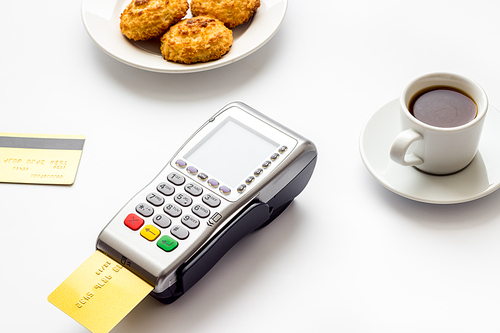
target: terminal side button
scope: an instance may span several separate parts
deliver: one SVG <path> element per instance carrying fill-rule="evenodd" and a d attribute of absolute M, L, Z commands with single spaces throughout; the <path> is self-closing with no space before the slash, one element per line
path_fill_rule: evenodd
<path fill-rule="evenodd" d="M 209 220 L 208 222 L 207 220 L 207 225 L 211 227 L 215 225 L 217 223 L 222 219 L 222 215 L 218 213 L 215 213 Z"/>

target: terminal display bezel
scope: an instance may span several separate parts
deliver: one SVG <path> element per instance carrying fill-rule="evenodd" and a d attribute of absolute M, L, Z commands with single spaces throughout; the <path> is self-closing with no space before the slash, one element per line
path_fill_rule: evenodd
<path fill-rule="evenodd" d="M 240 108 L 233 106 L 209 120 L 192 139 L 187 142 L 171 161 L 171 166 L 180 171 L 186 176 L 225 199 L 233 202 L 242 198 L 244 194 L 263 181 L 280 165 L 283 160 L 297 146 L 297 140 Z M 244 168 L 246 172 L 237 171 L 244 176 L 237 182 L 225 181 L 225 173 L 217 174 L 209 172 L 210 168 L 205 168 L 198 160 L 190 159 L 194 152 L 204 149 L 204 145 L 210 144 L 211 139 L 225 129 L 229 123 L 237 124 L 247 137 L 253 136 L 257 141 L 266 142 L 275 148 L 262 152 L 257 147 L 248 142 L 243 142 L 240 137 L 231 136 L 227 137 L 225 147 L 221 146 L 215 151 L 204 151 L 204 156 L 211 156 L 212 160 L 219 159 L 230 168 Z M 255 162 L 244 166 L 234 155 L 246 154 L 261 155 L 263 159 L 253 158 Z M 212 179 L 218 182 L 218 186 L 212 186 L 208 181 Z M 193 175 L 189 170 L 190 165 L 198 171 Z M 220 187 L 226 187 L 230 189 L 229 193 L 222 192 Z M 179 166 L 178 161 L 186 162 L 186 166 Z M 205 180 L 200 178 L 199 174 L 208 176 Z M 227 149 L 237 146 L 238 151 Z M 241 192 L 238 187 L 246 187 Z M 256 174 L 256 170 L 261 172 Z M 253 181 L 248 182 L 249 178 Z"/>

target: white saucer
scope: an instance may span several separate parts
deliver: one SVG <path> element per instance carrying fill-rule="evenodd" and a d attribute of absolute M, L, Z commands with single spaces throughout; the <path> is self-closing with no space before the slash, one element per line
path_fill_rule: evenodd
<path fill-rule="evenodd" d="M 82 0 L 82 17 L 85 28 L 92 39 L 101 49 L 117 60 L 134 67 L 155 72 L 172 73 L 184 73 L 197 72 L 216 68 L 236 62 L 254 52 L 270 40 L 278 30 L 285 16 L 289 0 L 262 1 L 256 13 L 250 21 L 233 29 L 233 44 L 230 51 L 219 60 L 189 65 L 180 64 L 166 61 L 161 54 L 159 38 L 152 41 L 136 42 L 130 41 L 122 35 L 119 26 L 120 15 L 131 0 Z M 189 11 L 186 17 L 190 17 Z"/>
<path fill-rule="evenodd" d="M 369 172 L 384 186 L 395 193 L 407 198 L 417 201 L 436 204 L 451 204 L 471 201 L 485 196 L 500 188 L 500 152 L 498 148 L 498 142 L 500 142 L 500 112 L 490 106 L 488 112 L 478 152 L 476 156 L 469 166 L 458 173 L 446 176 L 434 176 L 421 172 L 414 168 L 402 166 L 392 161 L 389 155 L 390 148 L 394 139 L 401 130 L 398 101 L 397 99 L 384 106 L 371 116 L 362 129 L 359 146 L 362 159 Z"/>

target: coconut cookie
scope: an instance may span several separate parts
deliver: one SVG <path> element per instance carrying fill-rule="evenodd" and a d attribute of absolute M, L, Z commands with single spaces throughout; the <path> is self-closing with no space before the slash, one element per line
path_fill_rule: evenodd
<path fill-rule="evenodd" d="M 146 40 L 160 36 L 165 33 L 169 27 L 180 21 L 186 14 L 189 8 L 189 4 L 187 0 L 134 0 L 125 8 L 120 17 L 120 31 L 128 38 L 136 41 L 141 40 Z"/>
<path fill-rule="evenodd" d="M 161 38 L 161 52 L 166 60 L 181 63 L 187 64 L 203 62 L 219 59 L 230 50 L 233 42 L 232 31 L 225 26 L 222 22 L 214 18 L 206 16 L 199 16 L 183 20 L 171 27 Z"/>
<path fill-rule="evenodd" d="M 260 6 L 260 0 L 191 0 L 191 12 L 193 16 L 207 15 L 216 18 L 224 23 L 228 28 L 233 28 L 248 21 L 255 13 Z"/>

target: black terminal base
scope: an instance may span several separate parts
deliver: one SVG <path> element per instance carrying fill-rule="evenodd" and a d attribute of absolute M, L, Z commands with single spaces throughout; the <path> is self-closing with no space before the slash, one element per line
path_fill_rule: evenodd
<path fill-rule="evenodd" d="M 250 205 L 236 217 L 208 243 L 190 260 L 179 267 L 177 279 L 176 283 L 161 293 L 156 293 L 152 292 L 151 295 L 161 302 L 167 304 L 172 303 L 185 293 L 193 286 L 220 260 L 229 249 L 245 236 L 257 229 L 262 228 L 268 225 L 286 209 L 293 200 L 306 186 L 313 172 L 316 162 L 316 156 L 297 176 L 274 197 L 266 203 L 258 201 L 250 203 Z"/>

